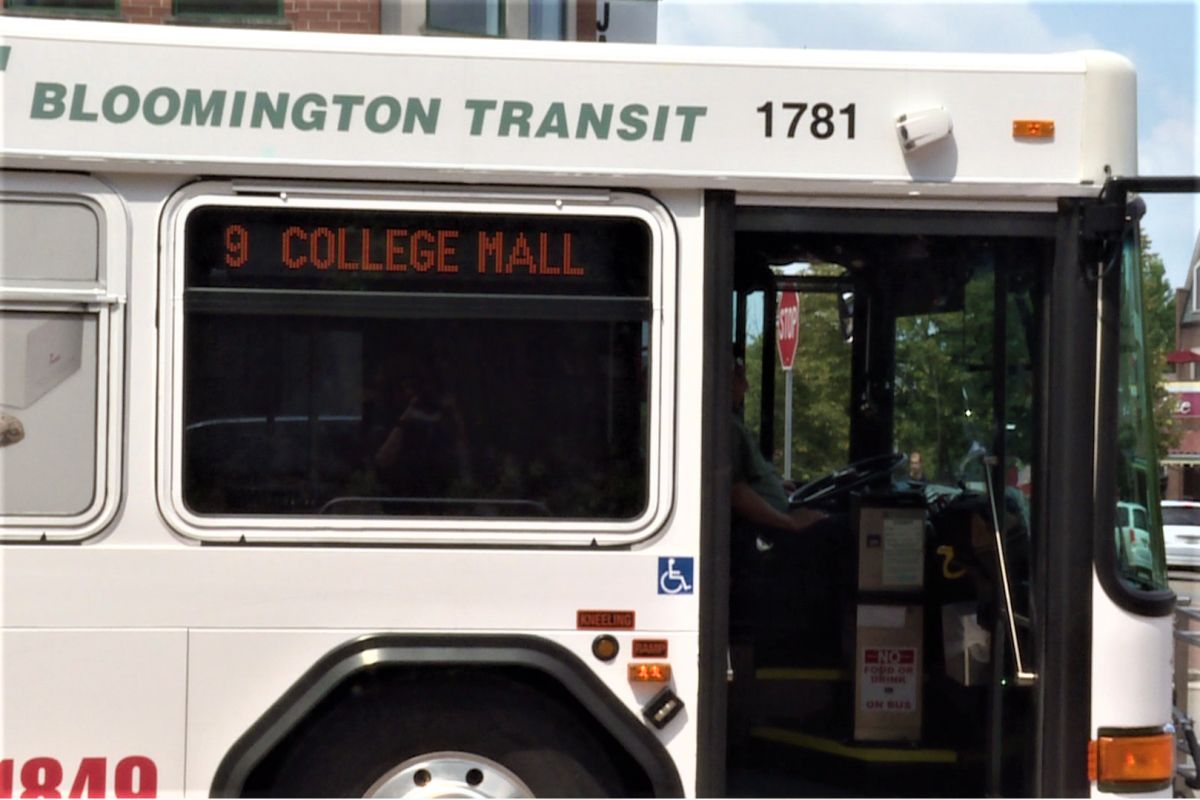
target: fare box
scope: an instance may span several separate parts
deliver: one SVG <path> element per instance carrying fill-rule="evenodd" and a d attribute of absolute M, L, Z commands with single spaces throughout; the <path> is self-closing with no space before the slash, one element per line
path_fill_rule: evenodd
<path fill-rule="evenodd" d="M 923 652 L 922 610 L 920 606 L 859 605 L 857 609 L 856 640 L 854 739 L 861 741 L 917 741 L 921 737 Z"/>
<path fill-rule="evenodd" d="M 924 586 L 925 540 L 925 508 L 860 506 L 857 517 L 858 539 L 858 587 L 860 591 L 921 591 Z"/>
<path fill-rule="evenodd" d="M 24 315 L 12 314 L 0 324 L 0 405 L 18 408 L 30 406 L 77 371 L 81 365 L 83 337 L 83 319 L 76 315 Z"/>

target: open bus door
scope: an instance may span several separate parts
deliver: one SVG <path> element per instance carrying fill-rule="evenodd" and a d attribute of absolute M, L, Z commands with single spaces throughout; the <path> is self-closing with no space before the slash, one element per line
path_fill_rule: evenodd
<path fill-rule="evenodd" d="M 1093 495 L 1092 472 L 1078 464 L 1104 442 L 1096 434 L 1119 404 L 1117 350 L 1098 352 L 1097 317 L 1117 311 L 1096 302 L 1119 291 L 1096 281 L 1095 264 L 1105 236 L 1103 220 L 1117 201 L 1125 234 L 1124 198 L 1103 202 L 1064 202 L 1055 212 L 977 213 L 733 207 L 714 198 L 715 226 L 735 231 L 732 253 L 710 246 L 710 264 L 724 263 L 731 274 L 710 276 L 710 290 L 724 292 L 723 310 L 713 310 L 712 365 L 743 357 L 750 389 L 731 432 L 710 425 L 709 435 L 724 439 L 713 460 L 729 459 L 740 427 L 747 429 L 765 462 L 790 449 L 798 483 L 814 482 L 790 499 L 826 513 L 844 529 L 840 541 L 807 541 L 802 533 L 747 531 L 727 506 L 713 519 L 730 518 L 727 726 L 706 728 L 701 741 L 724 742 L 726 792 L 736 795 L 1075 795 L 1089 790 L 1086 756 L 1092 725 L 1092 573 L 1115 576 L 1150 614 L 1170 596 L 1156 574 L 1120 573 L 1114 563 L 1112 512 L 1077 501 Z M 800 349 L 795 361 L 794 441 L 785 443 L 773 335 L 776 291 L 801 292 Z M 721 374 L 711 408 L 717 418 L 730 388 Z M 1121 379 L 1146 390 L 1145 372 Z M 898 659 L 911 665 L 885 669 L 879 660 Z M 1108 538 L 1099 546 L 1091 532 L 1104 529 Z M 1099 469 L 1097 492 L 1111 476 Z M 717 476 L 737 474 L 714 462 Z"/>
<path fill-rule="evenodd" d="M 790 447 L 798 490 L 791 501 L 827 515 L 820 534 L 755 530 L 731 515 L 730 691 L 727 736 L 728 793 L 760 795 L 1029 794 L 1033 760 L 1027 740 L 1010 732 L 1033 730 L 1032 691 L 1017 682 L 1000 641 L 1006 613 L 989 522 L 989 491 L 995 491 L 1019 616 L 1029 617 L 1029 497 L 1020 488 L 1034 459 L 1033 415 L 1044 275 L 1054 262 L 1054 215 L 904 214 L 873 210 L 738 209 L 729 306 L 732 351 L 744 358 L 750 389 L 733 437 L 747 429 L 765 462 Z M 800 293 L 801 321 L 795 369 L 794 442 L 780 441 L 782 411 L 772 335 L 776 292 L 786 289 Z M 984 467 L 981 452 L 996 453 L 1006 473 Z M 955 650 L 945 648 L 943 630 L 952 630 Z M 910 456 L 920 453 L 922 468 L 910 470 Z"/>

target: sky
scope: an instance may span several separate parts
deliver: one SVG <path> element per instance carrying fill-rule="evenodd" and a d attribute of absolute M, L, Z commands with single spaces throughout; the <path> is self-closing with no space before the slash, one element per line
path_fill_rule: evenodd
<path fill-rule="evenodd" d="M 953 3 L 903 2 L 807 2 L 803 0 L 659 0 L 658 42 L 673 44 L 722 45 L 828 49 L 917 50 L 953 52 L 1059 52 L 1083 49 L 1103 49 L 1120 53 L 1133 61 L 1138 73 L 1138 115 L 1139 173 L 1143 175 L 1200 175 L 1200 0 L 1165 2 L 1130 0 L 1082 0 L 986 2 L 963 0 Z M 1147 213 L 1141 226 L 1151 239 L 1152 249 L 1162 257 L 1172 287 L 1182 288 L 1200 228 L 1200 203 L 1190 196 L 1147 195 Z"/>

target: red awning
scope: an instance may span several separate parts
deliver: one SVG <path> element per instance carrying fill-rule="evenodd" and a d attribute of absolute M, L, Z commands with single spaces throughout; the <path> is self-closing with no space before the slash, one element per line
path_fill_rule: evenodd
<path fill-rule="evenodd" d="M 1167 357 L 1167 362 L 1172 364 L 1185 363 L 1200 362 L 1200 354 L 1189 350 L 1178 350 L 1170 353 Z"/>

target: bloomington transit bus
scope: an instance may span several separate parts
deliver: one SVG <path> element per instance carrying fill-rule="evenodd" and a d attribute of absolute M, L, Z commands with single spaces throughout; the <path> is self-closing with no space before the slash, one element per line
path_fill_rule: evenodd
<path fill-rule="evenodd" d="M 1166 586 L 1137 256 L 1138 193 L 1165 186 L 1136 176 L 1134 69 L 1122 57 L 1099 52 L 1016 56 L 765 51 L 349 36 L 0 18 L 0 339 L 2 343 L 0 797 L 301 796 L 1058 795 L 1169 794 L 1174 765 L 1171 720 L 1172 595 Z M 760 468 L 786 447 L 803 479 L 778 513 L 822 519 L 803 531 L 752 525 L 731 507 L 747 458 Z M 774 323 L 778 292 L 799 293 L 795 442 L 778 438 Z M 1128 543 L 1117 509 L 1141 511 L 1145 532 Z"/>

